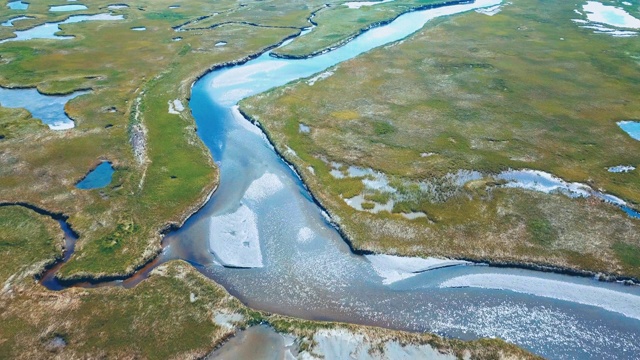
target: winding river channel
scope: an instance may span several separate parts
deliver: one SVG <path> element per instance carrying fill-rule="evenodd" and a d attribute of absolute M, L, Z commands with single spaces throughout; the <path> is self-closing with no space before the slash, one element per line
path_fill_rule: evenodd
<path fill-rule="evenodd" d="M 548 358 L 640 359 L 640 287 L 601 282 L 587 278 L 517 269 L 491 267 L 463 262 L 441 262 L 431 259 L 406 259 L 382 255 L 363 256 L 354 254 L 296 174 L 277 154 L 260 129 L 242 117 L 235 106 L 239 100 L 298 79 L 308 77 L 374 48 L 400 40 L 420 29 L 430 19 L 499 4 L 497 0 L 481 0 L 471 4 L 459 4 L 405 14 L 389 24 L 368 31 L 341 47 L 308 59 L 279 59 L 267 53 L 246 63 L 213 71 L 194 84 L 190 106 L 197 123 L 199 135 L 210 150 L 220 169 L 221 177 L 219 187 L 205 206 L 188 220 L 182 228 L 167 235 L 164 240 L 164 250 L 161 256 L 135 277 L 122 283 L 131 287 L 154 266 L 173 259 L 185 259 L 250 307 L 305 319 L 338 321 L 414 331 L 427 331 L 458 338 L 500 337 Z M 49 278 L 42 282 L 55 289 L 56 280 Z"/>

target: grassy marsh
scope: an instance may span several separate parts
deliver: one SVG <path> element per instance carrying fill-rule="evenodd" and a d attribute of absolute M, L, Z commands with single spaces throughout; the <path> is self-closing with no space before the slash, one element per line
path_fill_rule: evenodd
<path fill-rule="evenodd" d="M 640 202 L 640 171 L 618 174 L 608 172 L 607 167 L 622 164 L 637 165 L 640 144 L 617 127 L 616 120 L 640 118 L 640 107 L 633 97 L 640 92 L 640 72 L 633 54 L 640 51 L 638 38 L 616 38 L 581 28 L 570 19 L 578 18 L 573 3 L 542 4 L 537 1 L 523 0 L 504 5 L 501 12 L 491 17 L 473 12 L 435 21 L 406 40 L 378 49 L 335 67 L 333 75 L 309 85 L 303 80 L 242 101 L 241 109 L 262 123 L 282 154 L 295 165 L 316 196 L 334 214 L 357 248 L 408 255 L 434 255 L 554 265 L 640 277 L 640 268 L 629 254 L 640 245 L 637 219 L 631 219 L 616 207 L 590 199 L 570 199 L 565 197 L 497 187 L 488 179 L 472 182 L 435 200 L 416 190 L 422 181 L 435 182 L 463 168 L 489 174 L 510 168 L 526 168 L 547 171 L 569 181 L 578 181 L 618 196 L 637 206 Z M 331 161 L 381 171 L 398 187 L 401 196 L 392 213 L 372 214 L 350 208 L 343 200 L 363 192 L 362 178 L 337 179 L 329 174 Z M 403 219 L 398 212 L 423 211 L 428 217 L 411 220 Z M 311 128 L 309 133 L 298 131 L 301 123 Z M 295 151 L 296 157 L 284 151 L 285 144 Z"/>
<path fill-rule="evenodd" d="M 159 231 L 171 224 L 178 224 L 205 199 L 217 183 L 217 174 L 208 152 L 197 137 L 190 113 L 185 111 L 178 115 L 167 113 L 168 102 L 178 99 L 187 104 L 191 83 L 211 66 L 236 60 L 254 54 L 299 32 L 299 28 L 307 26 L 310 14 L 322 6 L 322 2 L 251 2 L 240 5 L 230 1 L 217 2 L 191 1 L 171 10 L 172 1 L 141 1 L 122 9 L 107 10 L 108 1 L 92 0 L 83 2 L 89 9 L 66 13 L 48 12 L 48 6 L 66 4 L 63 0 L 45 4 L 33 3 L 26 12 L 0 8 L 0 21 L 26 14 L 35 18 L 17 22 L 15 27 L 0 27 L 0 38 L 12 36 L 11 31 L 26 29 L 46 22 L 61 21 L 72 15 L 111 12 L 125 16 L 124 20 L 84 22 L 62 25 L 60 35 L 74 35 L 72 40 L 31 40 L 1 44 L 0 85 L 7 87 L 37 87 L 40 92 L 48 94 L 64 94 L 79 89 L 92 89 L 90 93 L 69 101 L 65 110 L 76 123 L 74 130 L 59 132 L 49 130 L 23 110 L 0 108 L 0 199 L 4 201 L 26 201 L 52 211 L 69 214 L 69 221 L 81 236 L 76 255 L 60 272 L 64 277 L 129 273 L 159 250 Z M 84 191 L 74 188 L 74 183 L 102 160 L 112 161 L 116 171 L 111 185 L 101 190 Z M 341 26 L 318 26 L 322 33 L 335 30 L 335 40 L 350 36 Z M 392 17 L 410 5 L 398 2 L 397 9 L 380 12 L 372 21 Z M 131 149 L 134 137 L 141 137 L 144 149 Z M 235 22 L 210 29 L 193 30 L 197 27 L 207 27 L 218 22 Z M 192 31 L 177 32 L 173 28 L 186 23 Z M 144 26 L 147 30 L 139 33 L 130 28 Z M 257 23 L 270 27 L 258 27 L 240 22 Z M 223 47 L 214 47 L 220 40 L 228 43 Z M 337 6 L 335 10 L 341 13 L 346 7 Z M 324 44 L 304 45 L 309 49 Z M 348 9 L 352 15 L 359 11 Z"/>
<path fill-rule="evenodd" d="M 306 17 L 322 3 L 249 2 L 239 6 L 234 2 L 189 1 L 176 9 L 168 9 L 175 1 L 142 1 L 113 12 L 126 16 L 123 21 L 89 22 L 64 25 L 60 34 L 76 36 L 71 40 L 35 40 L 0 44 L 0 85 L 7 87 L 36 87 L 45 94 L 59 94 L 87 88 L 92 92 L 68 103 L 65 110 L 77 125 L 73 130 L 53 132 L 23 110 L 0 108 L 0 201 L 31 203 L 51 211 L 65 213 L 80 237 L 75 254 L 59 273 L 65 277 L 112 275 L 129 272 L 155 254 L 159 247 L 160 230 L 171 224 L 180 224 L 216 186 L 217 173 L 210 156 L 197 137 L 193 120 L 187 110 L 178 114 L 168 114 L 168 102 L 178 99 L 187 104 L 191 82 L 212 66 L 236 60 L 261 51 L 300 31 L 291 27 L 307 26 Z M 275 317 L 248 309 L 185 263 L 173 262 L 155 270 L 152 276 L 134 289 L 104 288 L 88 290 L 75 288 L 53 293 L 34 283 L 32 275 L 61 253 L 61 238 L 55 222 L 20 208 L 0 208 L 0 249 L 10 261 L 0 274 L 5 286 L 0 294 L 0 354 L 15 358 L 56 357 L 200 358 L 240 327 L 264 320 L 286 325 L 291 332 L 331 325 Z M 31 4 L 27 11 L 12 11 L 0 6 L 0 21 L 25 13 L 35 18 L 19 22 L 12 28 L 0 27 L 0 39 L 9 38 L 14 30 L 22 30 L 45 22 L 60 21 L 71 15 L 103 13 L 112 1 L 84 0 L 89 9 L 71 13 L 50 13 L 48 6 L 66 4 L 63 0 Z M 227 13 L 229 21 L 262 21 L 276 29 L 234 24 L 203 30 L 176 32 L 171 28 L 206 14 Z M 73 185 L 102 160 L 111 160 L 116 171 L 111 185 L 101 190 L 81 191 Z M 464 343 L 439 339 L 446 348 L 483 347 L 491 355 L 494 349 L 521 356 L 523 352 L 498 340 Z M 229 328 L 211 320 L 220 312 L 237 312 L 245 317 Z M 132 149 L 131 137 L 140 128 L 146 142 L 140 159 Z M 387 137 L 395 131 L 381 122 L 376 134 Z M 338 42 L 356 29 L 349 28 L 330 38 Z M 330 42 L 318 42 L 304 48 L 312 53 Z M 369 17 L 357 26 L 367 26 L 381 17 Z M 437 339 L 430 335 L 405 335 L 410 338 Z M 132 27 L 146 27 L 145 32 L 133 32 Z M 216 42 L 227 41 L 226 47 L 215 48 Z M 391 16 L 397 12 L 386 11 L 384 16 Z"/>
<path fill-rule="evenodd" d="M 203 201 L 216 185 L 217 173 L 209 154 L 195 134 L 195 127 L 188 109 L 177 115 L 168 113 L 168 102 L 178 98 L 186 105 L 192 81 L 213 65 L 233 61 L 260 51 L 299 31 L 295 29 L 267 29 L 239 24 L 203 31 L 181 32 L 182 41 L 172 41 L 179 34 L 171 28 L 199 15 L 226 9 L 230 4 L 195 1 L 171 11 L 172 16 L 166 16 L 171 1 L 142 2 L 113 12 L 125 15 L 125 20 L 86 22 L 64 25 L 63 34 L 76 36 L 71 40 L 33 40 L 1 44 L 3 65 L 0 69 L 0 85 L 7 87 L 31 86 L 46 94 L 67 93 L 80 88 L 91 88 L 91 93 L 69 101 L 65 110 L 77 125 L 73 130 L 59 132 L 50 130 L 23 110 L 0 108 L 0 170 L 0 200 L 9 202 L 22 201 L 71 216 L 69 221 L 81 236 L 76 255 L 60 272 L 65 276 L 120 274 L 128 272 L 155 254 L 159 247 L 160 230 L 171 224 L 178 224 Z M 73 185 L 102 160 L 112 161 L 116 171 L 111 185 L 101 190 L 81 191 Z M 52 14 L 40 6 L 33 6 L 26 12 L 37 19 L 17 23 L 23 28 L 47 21 L 60 20 L 71 14 Z M 131 148 L 132 126 L 142 124 L 145 148 L 142 160 L 136 158 Z M 88 10 L 80 13 L 104 13 L 107 2 L 87 1 Z M 221 38 L 230 43 L 223 48 L 213 47 Z M 148 31 L 134 32 L 129 29 L 135 26 L 145 26 Z M 2 19 L 12 17 L 3 10 Z"/>
<path fill-rule="evenodd" d="M 0 255 L 3 259 L 3 265 L 0 270 L 0 283 L 4 284 L 9 283 L 10 279 L 17 279 L 35 275 L 45 263 L 54 261 L 62 252 L 63 239 L 57 222 L 39 215 L 32 211 L 18 206 L 0 207 Z"/>

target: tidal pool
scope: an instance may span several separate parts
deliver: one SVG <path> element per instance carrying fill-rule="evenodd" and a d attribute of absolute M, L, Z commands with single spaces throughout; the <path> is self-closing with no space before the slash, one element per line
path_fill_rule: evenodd
<path fill-rule="evenodd" d="M 106 161 L 103 161 L 96 167 L 87 173 L 87 175 L 80 181 L 75 186 L 79 189 L 86 190 L 94 189 L 103 188 L 107 186 L 111 183 L 114 170 L 110 162 Z"/>
<path fill-rule="evenodd" d="M 79 91 L 66 95 L 59 96 L 55 95 L 44 95 L 32 88 L 26 89 L 10 89 L 0 87 L 0 106 L 11 108 L 23 108 L 27 110 L 31 113 L 32 117 L 40 120 L 54 130 L 64 130 L 72 128 L 76 125 L 66 114 L 64 108 L 67 102 L 81 95 L 89 93 L 89 91 Z"/>
<path fill-rule="evenodd" d="M 33 39 L 57 39 L 62 40 L 75 38 L 73 36 L 60 36 L 55 34 L 61 30 L 60 25 L 75 23 L 86 21 L 106 21 L 121 20 L 125 18 L 121 15 L 101 14 L 95 15 L 80 15 L 72 16 L 61 22 L 51 23 L 47 23 L 25 30 L 13 32 L 17 37 L 7 39 L 0 41 L 0 44 L 7 42 L 32 40 Z"/>
<path fill-rule="evenodd" d="M 558 359 L 615 357 L 632 358 L 640 356 L 640 319 L 618 300 L 624 298 L 634 307 L 640 299 L 640 289 L 591 279 L 532 271 L 453 263 L 448 267 L 433 267 L 424 259 L 367 257 L 354 254 L 333 225 L 331 219 L 315 202 L 297 175 L 276 153 L 260 129 L 243 118 L 234 107 L 239 100 L 297 79 L 308 78 L 370 49 L 402 39 L 418 30 L 431 18 L 497 5 L 499 1 L 484 0 L 471 4 L 462 4 L 405 14 L 388 25 L 368 31 L 342 47 L 308 59 L 288 60 L 271 57 L 269 52 L 244 64 L 214 71 L 194 84 L 190 105 L 197 124 L 198 134 L 209 148 L 220 169 L 220 186 L 204 207 L 187 221 L 183 227 L 165 236 L 165 249 L 159 262 L 180 258 L 187 260 L 203 273 L 227 288 L 229 292 L 251 307 L 302 318 L 341 321 L 415 331 L 428 331 L 459 338 L 500 337 L 549 358 Z M 583 292 L 609 290 L 606 297 L 597 302 L 586 299 L 575 301 Z M 487 287 L 485 281 L 468 281 L 466 276 L 479 274 L 500 281 L 500 287 Z M 536 289 L 522 289 L 522 278 L 536 284 Z M 447 281 L 465 282 L 460 288 Z M 243 224 L 230 230 L 229 223 Z"/>
<path fill-rule="evenodd" d="M 27 10 L 29 6 L 29 3 L 24 2 L 20 1 L 13 1 L 11 2 L 10 2 L 6 5 L 12 10 Z"/>
<path fill-rule="evenodd" d="M 74 4 L 72 5 L 67 5 L 51 6 L 49 10 L 49 11 L 54 12 L 66 12 L 71 11 L 84 10 L 88 9 L 88 7 L 84 5 L 80 4 Z"/>

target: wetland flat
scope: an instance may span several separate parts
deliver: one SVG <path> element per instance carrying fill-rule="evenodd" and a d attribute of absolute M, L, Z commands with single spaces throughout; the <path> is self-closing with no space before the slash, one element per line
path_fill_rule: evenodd
<path fill-rule="evenodd" d="M 14 358 L 59 357 L 219 358 L 231 355 L 264 358 L 539 358 L 633 358 L 640 354 L 637 280 L 640 275 L 638 136 L 638 18 L 637 2 L 596 2 L 539 4 L 531 0 L 504 3 L 492 0 L 439 2 L 434 0 L 356 1 L 187 1 L 141 0 L 124 4 L 94 0 L 77 3 L 55 0 L 49 3 L 10 2 L 0 13 L 0 254 L 9 261 L 0 273 L 0 352 Z"/>

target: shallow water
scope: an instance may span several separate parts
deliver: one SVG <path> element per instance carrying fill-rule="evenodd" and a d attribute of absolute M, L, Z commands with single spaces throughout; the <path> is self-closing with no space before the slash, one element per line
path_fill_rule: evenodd
<path fill-rule="evenodd" d="M 587 1 L 583 8 L 587 15 L 588 20 L 618 27 L 640 29 L 640 20 L 633 17 L 621 8 L 617 7 L 604 5 L 601 3 L 593 1 Z"/>
<path fill-rule="evenodd" d="M 1 25 L 7 27 L 13 27 L 15 22 L 18 21 L 27 19 L 31 19 L 34 17 L 26 16 L 20 16 L 8 20 L 2 23 Z"/>
<path fill-rule="evenodd" d="M 19 1 L 14 1 L 7 3 L 7 5 L 11 10 L 27 10 L 29 6 L 29 4 L 25 2 Z"/>
<path fill-rule="evenodd" d="M 54 12 L 66 12 L 71 11 L 84 10 L 88 9 L 88 7 L 84 5 L 80 4 L 75 4 L 73 5 L 69 5 L 51 6 L 49 10 L 49 11 Z"/>
<path fill-rule="evenodd" d="M 586 19 L 573 19 L 572 21 L 581 25 L 582 28 L 594 30 L 594 33 L 610 35 L 614 37 L 633 37 L 638 35 L 638 32 L 630 29 L 640 29 L 640 19 L 635 18 L 628 13 L 622 8 L 603 4 L 595 1 L 588 1 L 581 7 L 586 14 Z M 575 11 L 579 16 L 584 14 L 576 9 Z"/>
<path fill-rule="evenodd" d="M 110 10 L 115 10 L 124 9 L 130 7 L 126 4 L 111 4 L 113 5 L 109 5 L 106 7 Z"/>
<path fill-rule="evenodd" d="M 111 183 L 112 177 L 114 170 L 110 162 L 104 161 L 100 165 L 88 172 L 88 173 L 81 181 L 76 184 L 76 188 L 86 190 L 92 189 L 103 188 Z"/>
<path fill-rule="evenodd" d="M 47 23 L 25 30 L 13 32 L 16 36 L 16 37 L 3 40 L 0 43 L 38 39 L 57 39 L 62 40 L 75 38 L 72 36 L 60 36 L 55 34 L 60 31 L 59 25 L 75 23 L 86 21 L 106 21 L 121 20 L 125 18 L 121 15 L 101 14 L 96 15 L 80 15 L 72 16 L 61 22 L 51 23 Z"/>
<path fill-rule="evenodd" d="M 187 259 L 204 274 L 218 282 L 251 307 L 309 319 L 342 321 L 416 331 L 428 331 L 465 339 L 481 337 L 501 337 L 549 358 L 631 358 L 640 356 L 640 316 L 628 307 L 640 306 L 640 288 L 582 278 L 524 270 L 495 268 L 484 266 L 456 266 L 419 272 L 411 271 L 413 260 L 400 258 L 380 261 L 353 254 L 325 214 L 314 202 L 299 178 L 276 154 L 262 132 L 236 112 L 233 107 L 240 99 L 303 77 L 308 77 L 368 50 L 403 38 L 421 28 L 428 19 L 486 6 L 498 5 L 499 1 L 482 1 L 472 5 L 459 5 L 403 15 L 391 24 L 367 32 L 341 48 L 309 59 L 299 60 L 283 60 L 264 55 L 245 64 L 212 72 L 194 84 L 190 106 L 197 123 L 198 133 L 209 148 L 221 171 L 220 185 L 210 201 L 179 230 L 166 236 L 162 261 L 178 258 Z M 608 297 L 583 299 L 582 292 L 607 290 Z M 468 276 L 483 275 L 483 281 L 469 281 Z M 243 225 L 228 228 L 230 222 Z M 620 305 L 621 297 L 629 301 Z"/>
<path fill-rule="evenodd" d="M 620 128 L 628 134 L 634 139 L 640 141 L 640 121 L 621 121 L 617 123 Z"/>
<path fill-rule="evenodd" d="M 455 360 L 456 356 L 452 354 L 443 354 L 429 345 L 402 344 L 396 340 L 389 340 L 382 342 L 373 341 L 363 334 L 354 333 L 346 329 L 321 329 L 315 332 L 309 342 L 310 346 L 298 354 L 299 346 L 296 337 L 288 334 L 282 335 L 266 325 L 256 325 L 240 332 L 220 348 L 211 353 L 206 359 L 271 359 L 275 360 L 288 359 L 314 359 L 337 360 L 351 359 L 366 360 L 410 359 L 435 360 Z"/>
<path fill-rule="evenodd" d="M 274 360 L 285 359 L 285 353 L 288 352 L 284 337 L 269 327 L 264 325 L 257 325 L 240 332 L 221 347 L 206 357 L 207 360 L 218 359 L 272 359 Z"/>
<path fill-rule="evenodd" d="M 66 114 L 64 108 L 67 102 L 81 95 L 89 93 L 89 91 L 78 91 L 67 95 L 59 96 L 44 95 L 32 88 L 24 89 L 9 89 L 0 87 L 0 106 L 11 108 L 25 108 L 31 113 L 32 117 L 40 120 L 54 130 L 64 130 L 72 128 L 76 125 Z"/>
<path fill-rule="evenodd" d="M 519 188 L 547 193 L 561 193 L 569 197 L 575 198 L 580 197 L 588 197 L 592 196 L 619 207 L 631 217 L 640 218 L 640 213 L 631 208 L 629 204 L 623 200 L 615 196 L 596 190 L 585 184 L 575 182 L 570 183 L 548 173 L 540 171 L 524 169 L 525 170 L 510 170 L 504 171 L 496 176 L 497 179 L 509 181 L 503 187 Z"/>

